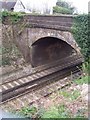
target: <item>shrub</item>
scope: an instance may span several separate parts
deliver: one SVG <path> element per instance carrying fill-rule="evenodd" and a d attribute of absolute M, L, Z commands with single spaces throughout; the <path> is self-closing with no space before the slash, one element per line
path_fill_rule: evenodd
<path fill-rule="evenodd" d="M 54 15 L 55 13 L 68 14 L 72 14 L 72 11 L 69 9 L 62 7 L 58 6 L 54 6 L 56 7 L 53 7 L 53 11 Z"/>

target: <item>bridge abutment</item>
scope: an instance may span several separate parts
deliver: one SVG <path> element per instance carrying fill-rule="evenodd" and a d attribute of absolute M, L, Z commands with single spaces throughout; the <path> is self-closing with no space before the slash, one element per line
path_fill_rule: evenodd
<path fill-rule="evenodd" d="M 78 46 L 78 45 L 74 39 L 72 34 L 70 31 L 70 26 L 72 22 L 72 17 L 65 17 L 66 20 L 65 21 L 63 16 L 57 17 L 54 18 L 54 15 L 52 20 L 50 16 L 50 20 L 52 21 L 49 21 L 49 18 L 46 17 L 46 23 L 44 19 L 40 20 L 38 15 L 34 21 L 32 19 L 34 19 L 32 15 L 32 18 L 30 18 L 30 21 L 27 20 L 23 22 L 27 22 L 24 24 L 26 25 L 21 25 L 25 27 L 20 28 L 19 25 L 11 25 L 11 28 L 13 32 L 13 41 L 19 49 L 23 55 L 24 58 L 26 62 L 28 62 L 34 67 L 49 63 L 57 60 L 60 59 L 64 58 L 72 54 L 74 54 L 81 55 L 80 50 L 80 49 Z M 55 18 L 56 21 L 54 21 Z M 59 25 L 59 27 L 56 26 Z M 58 21 L 59 20 L 60 20 L 62 21 Z M 41 25 L 40 23 L 41 20 Z M 58 23 L 60 22 L 60 24 Z M 63 26 L 63 30 L 62 28 Z M 41 16 L 40 17 L 41 19 Z M 44 17 L 45 19 L 45 16 Z M 56 22 L 56 25 L 55 23 Z"/>

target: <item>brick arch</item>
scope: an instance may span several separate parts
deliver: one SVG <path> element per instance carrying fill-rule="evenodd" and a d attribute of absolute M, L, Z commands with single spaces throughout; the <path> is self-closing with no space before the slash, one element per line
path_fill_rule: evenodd
<path fill-rule="evenodd" d="M 68 44 L 64 41 L 59 39 L 59 38 L 52 37 L 48 36 L 50 37 L 44 37 L 39 39 L 32 44 L 32 51 L 31 56 L 32 60 L 32 64 L 34 67 L 46 64 L 52 62 L 56 61 L 60 59 L 65 59 L 65 57 L 67 57 L 73 54 L 76 54 L 76 52 L 73 47 L 70 47 L 72 46 Z"/>
<path fill-rule="evenodd" d="M 73 49 L 75 49 L 75 47 L 72 47 L 74 46 L 69 43 L 64 39 L 63 39 L 62 35 L 60 38 L 56 37 L 49 36 L 45 36 L 40 38 L 36 40 L 35 39 L 35 43 L 34 41 L 31 46 L 32 46 L 42 40 L 46 38 L 50 39 L 48 38 L 54 38 L 60 41 L 64 41 L 65 43 Z"/>
<path fill-rule="evenodd" d="M 46 30 L 42 29 L 36 29 L 38 30 L 34 32 L 36 32 L 34 39 L 32 39 L 32 42 L 31 47 L 32 45 L 33 44 L 39 40 L 46 37 L 51 37 L 56 38 L 65 42 L 69 45 L 74 49 L 76 49 L 74 50 L 78 52 L 76 53 L 80 53 L 80 47 L 79 49 L 78 45 L 74 39 L 72 34 L 69 32 L 62 31 L 52 30 L 44 29 Z"/>

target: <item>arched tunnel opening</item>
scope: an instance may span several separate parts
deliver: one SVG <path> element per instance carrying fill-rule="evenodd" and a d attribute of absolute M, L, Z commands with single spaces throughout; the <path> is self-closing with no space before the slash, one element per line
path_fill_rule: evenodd
<path fill-rule="evenodd" d="M 60 59 L 62 59 L 69 56 L 74 52 L 76 51 L 68 44 L 64 41 L 60 39 L 52 37 L 45 37 L 43 38 L 42 38 L 38 40 L 32 44 L 32 66 L 35 67 L 50 63 L 56 61 Z"/>

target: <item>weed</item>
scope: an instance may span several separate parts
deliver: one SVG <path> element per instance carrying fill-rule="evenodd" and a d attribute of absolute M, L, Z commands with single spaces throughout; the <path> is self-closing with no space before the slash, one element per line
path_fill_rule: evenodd
<path fill-rule="evenodd" d="M 88 84 L 90 81 L 90 76 L 87 76 L 83 77 L 81 79 L 77 79 L 73 81 L 74 83 L 79 85 Z"/>
<path fill-rule="evenodd" d="M 76 99 L 80 96 L 80 92 L 77 90 L 73 90 L 75 91 L 70 92 L 63 90 L 64 91 L 60 91 L 60 94 L 64 96 L 66 98 L 67 98 L 72 101 Z"/>
<path fill-rule="evenodd" d="M 89 75 L 90 69 L 90 61 L 88 62 L 86 62 L 82 64 L 82 69 L 84 73 Z"/>
<path fill-rule="evenodd" d="M 41 118 L 52 118 L 54 120 L 56 118 L 70 118 L 69 112 L 66 108 L 65 105 L 61 105 L 56 107 L 55 106 L 50 108 L 50 109 L 45 112 Z"/>
<path fill-rule="evenodd" d="M 77 99 L 80 95 L 80 91 L 76 90 L 74 90 L 71 94 L 70 98 L 72 99 L 70 100 L 74 100 Z"/>
<path fill-rule="evenodd" d="M 37 108 L 33 106 L 31 107 L 25 107 L 21 109 L 19 113 L 24 116 L 30 118 L 34 115 L 35 115 L 36 111 L 37 113 Z"/>

